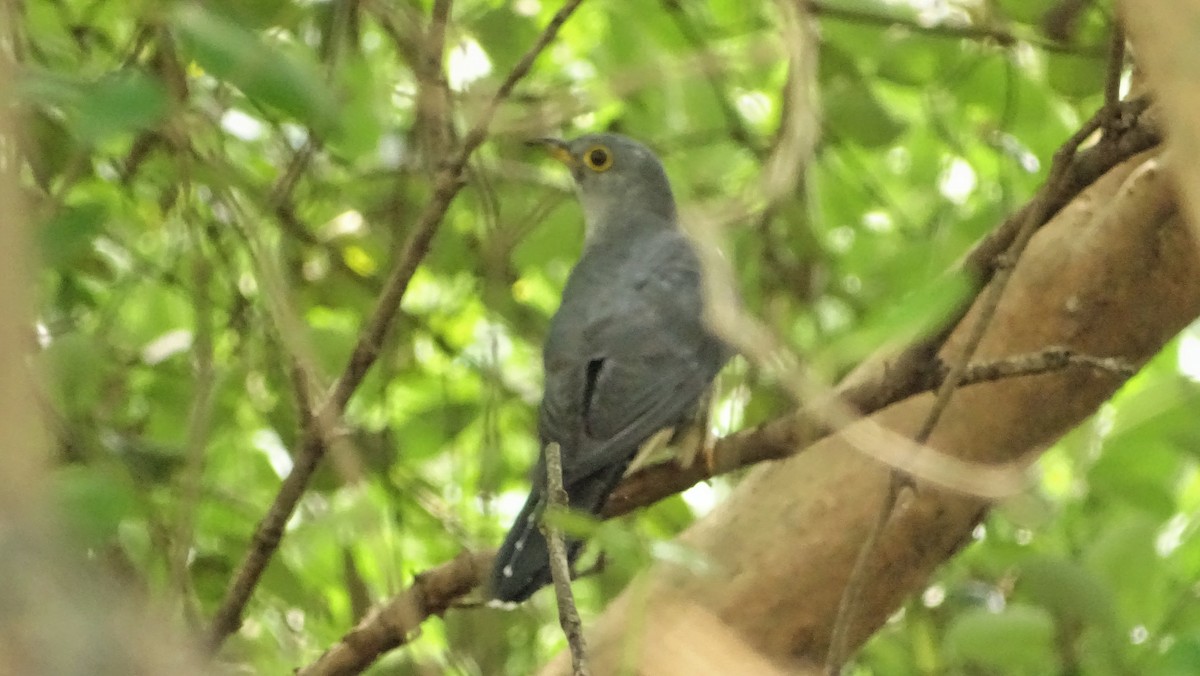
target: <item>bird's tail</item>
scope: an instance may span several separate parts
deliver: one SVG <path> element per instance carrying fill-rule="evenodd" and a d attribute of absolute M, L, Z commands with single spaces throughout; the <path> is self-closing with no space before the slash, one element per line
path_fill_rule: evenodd
<path fill-rule="evenodd" d="M 536 488 L 531 493 L 508 533 L 496 556 L 490 583 L 490 595 L 498 601 L 517 603 L 522 602 L 551 580 L 548 562 L 548 546 L 539 528 L 539 524 L 546 506 L 545 494 Z"/>
<path fill-rule="evenodd" d="M 497 553 L 490 581 L 490 596 L 500 602 L 521 603 L 539 589 L 552 581 L 549 563 L 548 545 L 539 527 L 547 502 L 543 488 L 535 486 Z M 605 468 L 567 487 L 571 509 L 590 514 L 597 514 L 623 473 L 628 461 Z M 581 540 L 566 537 L 568 561 L 572 564 L 579 554 L 583 544 Z"/>

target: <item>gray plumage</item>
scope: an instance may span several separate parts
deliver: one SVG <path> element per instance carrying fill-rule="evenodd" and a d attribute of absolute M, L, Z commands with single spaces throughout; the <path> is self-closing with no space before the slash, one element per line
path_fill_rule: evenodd
<path fill-rule="evenodd" d="M 571 167 L 584 215 L 586 229 L 584 250 L 567 283 L 544 345 L 545 388 L 537 425 L 542 448 L 555 441 L 562 449 L 564 481 L 572 509 L 596 515 L 643 442 L 659 430 L 687 420 L 731 352 L 704 324 L 700 266 L 690 243 L 678 227 L 674 198 L 663 167 L 650 150 L 630 139 L 610 133 L 582 137 L 569 142 L 544 140 L 556 157 Z M 545 506 L 545 461 L 540 455 L 533 472 L 531 494 L 499 551 L 490 583 L 491 596 L 503 602 L 521 602 L 550 581 L 547 546 L 537 526 Z M 568 539 L 569 558 L 576 558 L 582 543 Z"/>

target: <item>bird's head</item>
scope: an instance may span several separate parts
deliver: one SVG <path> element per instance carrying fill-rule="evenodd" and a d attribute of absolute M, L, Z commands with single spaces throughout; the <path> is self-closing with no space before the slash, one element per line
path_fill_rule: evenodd
<path fill-rule="evenodd" d="M 588 241 L 596 239 L 608 225 L 623 222 L 622 216 L 648 211 L 674 224 L 676 209 L 669 181 L 661 163 L 650 149 L 638 142 L 618 134 L 605 133 L 585 135 L 568 141 L 551 138 L 537 139 L 529 143 L 547 148 L 551 155 L 570 169 L 583 210 Z"/>

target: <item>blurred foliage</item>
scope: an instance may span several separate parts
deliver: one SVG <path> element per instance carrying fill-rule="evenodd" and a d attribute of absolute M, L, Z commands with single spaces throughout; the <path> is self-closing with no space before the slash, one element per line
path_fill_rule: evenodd
<path fill-rule="evenodd" d="M 194 624 L 208 619 L 290 462 L 298 433 L 292 347 L 308 350 L 325 386 L 341 369 L 389 268 L 430 191 L 443 140 L 472 123 L 489 95 L 558 8 L 546 0 L 462 0 L 446 29 L 447 115 L 421 103 L 441 96 L 424 60 L 430 1 L 136 3 L 57 0 L 11 3 L 4 42 L 18 68 L 17 106 L 26 120 L 24 184 L 41 246 L 39 362 L 48 375 L 44 399 L 59 440 L 58 496 L 83 548 Z M 521 145 L 528 136 L 612 129 L 644 139 L 660 152 L 684 204 L 752 193 L 785 107 L 786 53 L 777 6 L 769 3 L 588 0 L 501 110 L 404 301 L 398 326 L 350 406 L 343 431 L 359 461 L 354 472 L 324 468 L 304 500 L 223 659 L 255 673 L 282 673 L 317 656 L 376 601 L 465 548 L 495 545 L 523 498 L 539 389 L 541 336 L 580 243 L 580 219 L 562 172 Z M 880 345 L 910 337 L 955 302 L 943 271 L 1040 185 L 1051 153 L 1100 103 L 1111 6 L 1081 2 L 1080 14 L 1048 24 L 1047 4 L 1036 0 L 826 0 L 810 3 L 819 24 L 822 136 L 801 188 L 729 235 L 747 303 L 831 380 Z M 1036 487 L 990 516 L 971 545 L 873 639 L 852 669 L 854 674 L 1193 674 L 1200 661 L 1198 403 L 1200 332 L 1192 329 L 1088 422 L 1045 454 Z M 465 610 L 425 625 L 420 640 L 380 661 L 373 673 L 522 674 L 563 646 L 548 593 L 518 611 Z M 690 556 L 661 544 L 718 501 L 732 480 L 719 480 L 597 531 L 610 553 L 603 573 L 576 584 L 583 617 L 594 615 L 649 556 Z M 737 362 L 723 381 L 717 424 L 724 432 L 786 410 L 782 388 Z M 282 326 L 273 303 L 294 307 L 302 336 Z"/>

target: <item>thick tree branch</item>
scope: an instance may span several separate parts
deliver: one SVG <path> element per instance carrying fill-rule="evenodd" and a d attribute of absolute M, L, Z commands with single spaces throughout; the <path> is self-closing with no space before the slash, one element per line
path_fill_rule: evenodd
<path fill-rule="evenodd" d="M 1108 140 L 1120 132 L 1115 120 L 1119 119 L 1119 100 L 1117 95 L 1124 57 L 1124 39 L 1119 29 L 1115 29 L 1105 90 L 1105 105 L 1054 154 L 1045 190 L 1041 191 L 1025 212 L 1022 224 L 1003 256 L 990 283 L 975 304 L 980 310 L 966 337 L 960 353 L 937 390 L 937 396 L 913 441 L 917 446 L 925 446 L 956 391 L 962 384 L 969 365 L 994 319 L 1006 288 L 1026 247 L 1039 227 L 1049 220 L 1053 207 L 1050 203 L 1050 196 L 1064 191 L 1071 165 L 1080 147 L 1097 129 L 1104 128 Z M 855 626 L 858 598 L 866 584 L 870 559 L 896 505 L 901 489 L 913 486 L 912 479 L 897 467 L 892 470 L 888 487 L 877 517 L 861 545 L 845 589 L 839 602 L 825 659 L 825 673 L 829 676 L 840 674 L 846 654 L 851 629 Z"/>
<path fill-rule="evenodd" d="M 919 430 L 913 438 L 914 443 L 921 446 L 926 444 L 962 381 L 970 362 L 988 330 L 1017 264 L 1036 230 L 1049 219 L 1050 207 L 1047 196 L 1062 191 L 1069 167 L 1081 144 L 1111 116 L 1115 105 L 1104 108 L 1079 130 L 1055 153 L 1046 183 L 1048 190 L 1041 193 L 1026 212 L 1024 220 L 991 282 L 975 303 L 981 308 L 968 334 L 960 355 L 952 365 L 938 389 L 936 398 Z M 865 584 L 869 558 L 891 515 L 902 487 L 911 485 L 911 479 L 900 474 L 898 469 L 893 471 L 879 514 L 861 547 L 839 605 L 832 631 L 825 669 L 827 676 L 835 676 L 840 672 L 846 652 L 850 629 L 855 624 L 858 596 Z"/>
<path fill-rule="evenodd" d="M 1200 19 L 1200 0 L 1171 1 L 1165 0 L 1123 0 L 1118 3 L 1125 29 L 1134 48 L 1138 69 L 1134 79 L 1134 88 L 1141 83 L 1149 86 L 1161 108 L 1157 112 L 1168 135 L 1168 164 L 1189 214 L 1192 228 L 1200 235 L 1200 164 L 1195 159 L 1200 156 L 1200 125 L 1196 124 L 1196 111 L 1200 101 L 1200 91 L 1195 86 L 1195 68 L 1196 26 Z"/>

